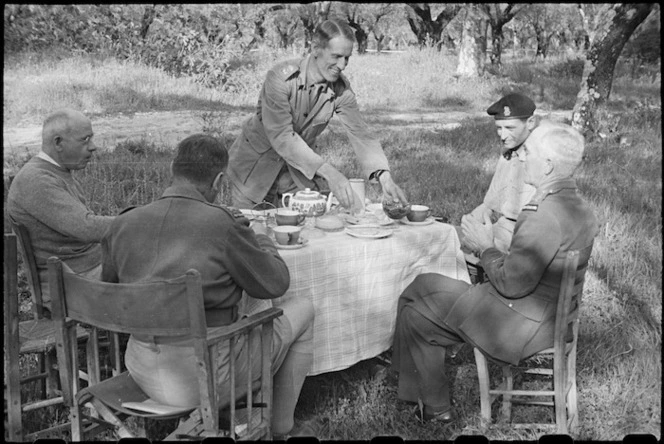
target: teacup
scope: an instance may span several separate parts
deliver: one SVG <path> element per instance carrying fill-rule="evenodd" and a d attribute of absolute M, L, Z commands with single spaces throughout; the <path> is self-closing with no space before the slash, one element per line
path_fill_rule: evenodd
<path fill-rule="evenodd" d="M 411 205 L 410 211 L 407 215 L 407 219 L 412 222 L 422 222 L 426 220 L 430 215 L 430 210 L 428 206 L 420 205 Z"/>
<path fill-rule="evenodd" d="M 297 226 L 284 225 L 272 228 L 275 238 L 278 244 L 283 245 L 294 245 L 298 243 L 300 233 L 302 228 Z"/>
<path fill-rule="evenodd" d="M 289 225 L 294 226 L 299 225 L 304 219 L 304 215 L 297 211 L 284 208 L 279 208 L 276 212 L 275 217 L 277 225 L 281 226 L 285 226 Z"/>

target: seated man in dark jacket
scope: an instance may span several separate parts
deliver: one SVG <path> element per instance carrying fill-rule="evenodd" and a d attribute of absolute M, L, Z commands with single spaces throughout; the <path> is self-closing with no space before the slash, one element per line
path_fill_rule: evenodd
<path fill-rule="evenodd" d="M 161 198 L 146 206 L 127 209 L 115 219 L 102 241 L 102 281 L 128 283 L 168 280 L 183 275 L 190 269 L 196 269 L 201 275 L 208 328 L 228 325 L 238 320 L 238 305 L 245 291 L 252 298 L 271 299 L 283 296 L 290 284 L 289 270 L 260 224 L 253 230 L 239 211 L 212 204 L 220 191 L 222 177 L 228 163 L 228 154 L 224 146 L 215 138 L 203 135 L 193 135 L 180 142 L 172 165 L 173 183 L 164 192 Z M 275 320 L 272 360 L 274 381 L 273 431 L 275 435 L 294 434 L 294 411 L 304 379 L 311 368 L 313 357 L 313 306 L 309 300 L 291 298 L 279 305 L 285 314 Z M 176 406 L 196 406 L 200 402 L 193 346 L 191 339 L 153 338 L 132 335 L 127 345 L 126 366 L 137 384 L 155 401 Z M 214 360 L 218 364 L 215 379 L 221 393 L 228 393 L 230 376 L 228 366 L 230 350 L 220 350 Z M 251 361 L 256 365 L 260 364 L 258 341 L 252 341 L 252 350 L 243 342 L 236 344 L 237 363 L 246 363 L 239 357 L 250 353 L 258 355 Z M 258 376 L 258 367 L 251 373 Z"/>
<path fill-rule="evenodd" d="M 399 399 L 423 404 L 425 409 L 418 416 L 425 420 L 453 421 L 449 388 L 444 367 L 446 348 L 464 342 L 471 344 L 496 360 L 513 364 L 537 352 L 552 346 L 556 306 L 565 254 L 570 250 L 582 249 L 591 245 L 598 230 L 597 218 L 578 194 L 573 173 L 581 162 L 584 146 L 583 137 L 569 125 L 543 121 L 530 135 L 519 155 L 519 160 L 525 163 L 525 181 L 538 189 L 533 198 L 518 215 L 514 233 L 508 252 L 504 253 L 494 247 L 491 224 L 474 224 L 464 227 L 473 231 L 474 247 L 479 253 L 488 281 L 475 286 L 434 273 L 420 275 L 400 296 L 394 342 L 393 366 L 399 374 Z M 590 253 L 580 258 L 580 266 L 586 265 Z"/>

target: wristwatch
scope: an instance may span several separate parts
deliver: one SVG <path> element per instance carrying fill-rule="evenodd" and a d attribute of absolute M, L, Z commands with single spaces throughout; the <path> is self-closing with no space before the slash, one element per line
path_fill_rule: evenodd
<path fill-rule="evenodd" d="M 380 169 L 371 173 L 369 177 L 369 181 L 376 183 L 378 182 L 380 177 L 384 172 L 389 171 L 389 170 Z"/>

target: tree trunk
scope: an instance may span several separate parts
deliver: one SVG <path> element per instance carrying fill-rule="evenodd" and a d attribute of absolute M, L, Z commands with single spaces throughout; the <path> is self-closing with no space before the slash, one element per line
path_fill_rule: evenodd
<path fill-rule="evenodd" d="M 482 35 L 483 29 L 483 24 L 478 18 L 477 12 L 475 11 L 476 5 L 469 5 L 469 9 L 464 20 L 456 74 L 463 77 L 479 77 L 483 71 Z"/>
<path fill-rule="evenodd" d="M 140 35 L 142 40 L 145 40 L 150 27 L 156 15 L 156 5 L 154 4 L 146 7 L 142 18 Z"/>
<path fill-rule="evenodd" d="M 366 52 L 368 45 L 368 36 L 366 32 L 360 27 L 355 29 L 355 35 L 358 47 L 358 53 L 361 54 L 367 53 Z"/>
<path fill-rule="evenodd" d="M 502 47 L 503 37 L 503 31 L 502 27 L 495 27 L 492 31 L 492 49 L 490 55 L 490 59 L 491 65 L 496 66 L 500 66 L 501 64 Z"/>
<path fill-rule="evenodd" d="M 624 3 L 611 5 L 602 12 L 603 16 L 597 21 L 598 25 L 596 29 L 585 61 L 580 90 L 572 113 L 572 125 L 585 135 L 594 135 L 597 130 L 597 123 L 595 115 L 598 108 L 608 101 L 610 95 L 615 66 L 623 47 L 639 24 L 645 20 L 653 8 L 654 4 L 631 4 Z"/>
<path fill-rule="evenodd" d="M 543 27 L 538 25 L 534 25 L 536 36 L 537 47 L 535 56 L 536 60 L 538 58 L 544 59 L 546 57 L 547 45 L 547 41 L 546 32 Z"/>

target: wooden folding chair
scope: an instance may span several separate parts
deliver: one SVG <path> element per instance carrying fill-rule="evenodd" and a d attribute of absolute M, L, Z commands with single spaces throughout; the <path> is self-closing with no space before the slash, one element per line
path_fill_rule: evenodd
<path fill-rule="evenodd" d="M 68 271 L 56 257 L 48 260 L 50 287 L 52 291 L 53 317 L 57 325 L 58 358 L 65 402 L 71 407 L 72 440 L 88 439 L 91 434 L 110 427 L 120 437 L 133 437 L 134 433 L 126 425 L 125 420 L 132 417 L 159 419 L 180 418 L 180 424 L 165 440 L 211 436 L 228 436 L 234 439 L 254 440 L 261 437 L 271 439 L 272 382 L 271 369 L 271 357 L 273 320 L 282 314 L 282 309 L 271 308 L 229 325 L 208 330 L 206 326 L 201 279 L 197 271 L 191 270 L 185 275 L 172 280 L 152 283 L 118 284 L 93 281 Z M 193 408 L 183 408 L 160 404 L 149 398 L 127 372 L 80 390 L 77 378 L 73 378 L 71 369 L 76 368 L 78 357 L 73 342 L 72 330 L 77 323 L 83 323 L 114 332 L 155 336 L 185 336 L 193 339 L 200 394 L 200 405 Z M 249 370 L 244 382 L 236 382 L 235 344 L 239 336 L 246 336 L 247 345 L 251 350 L 252 331 L 260 329 L 261 353 L 261 378 L 254 378 Z M 220 399 L 215 378 L 215 364 L 211 355 L 226 340 L 230 351 L 230 395 L 228 399 Z M 245 428 L 236 425 L 236 403 L 229 401 L 238 399 L 246 403 L 248 418 L 253 419 L 257 410 L 261 413 L 256 425 L 251 419 Z M 228 430 L 220 430 L 219 409 L 230 407 L 230 418 Z M 89 417 L 85 412 L 85 405 L 91 406 L 100 418 Z M 91 428 L 84 428 L 82 421 L 84 417 L 95 423 Z M 247 368 L 251 369 L 251 353 L 247 353 Z"/>
<path fill-rule="evenodd" d="M 557 305 L 554 333 L 554 346 L 540 352 L 522 361 L 524 368 L 522 372 L 536 377 L 543 376 L 552 383 L 552 389 L 536 390 L 514 389 L 514 366 L 501 364 L 502 376 L 500 386 L 491 389 L 488 360 L 478 348 L 474 349 L 478 374 L 482 418 L 491 422 L 491 405 L 493 400 L 502 397 L 502 418 L 506 421 L 511 421 L 511 409 L 513 404 L 541 405 L 555 408 L 555 424 L 545 423 L 513 424 L 514 427 L 536 429 L 554 429 L 557 434 L 566 434 L 574 431 L 578 424 L 576 369 L 576 359 L 579 325 L 579 312 L 588 260 L 592 249 L 591 245 L 582 250 L 568 251 L 565 261 Z M 567 343 L 566 338 L 571 328 L 573 341 Z"/>
<path fill-rule="evenodd" d="M 42 312 L 39 308 L 40 294 L 38 288 L 33 294 L 32 319 L 21 321 L 19 316 L 17 237 L 14 233 L 4 233 L 4 301 L 5 395 L 7 420 L 6 427 L 6 438 L 11 441 L 33 440 L 50 433 L 69 428 L 69 424 L 63 424 L 29 433 L 24 432 L 22 413 L 63 403 L 63 397 L 58 387 L 57 366 L 55 356 L 55 326 L 52 321 L 41 316 Z M 21 376 L 20 355 L 37 354 L 37 373 Z M 40 400 L 25 400 L 25 394 L 21 395 L 21 386 L 40 381 Z M 77 340 L 87 340 L 88 334 L 85 329 L 79 328 L 74 332 Z"/>

